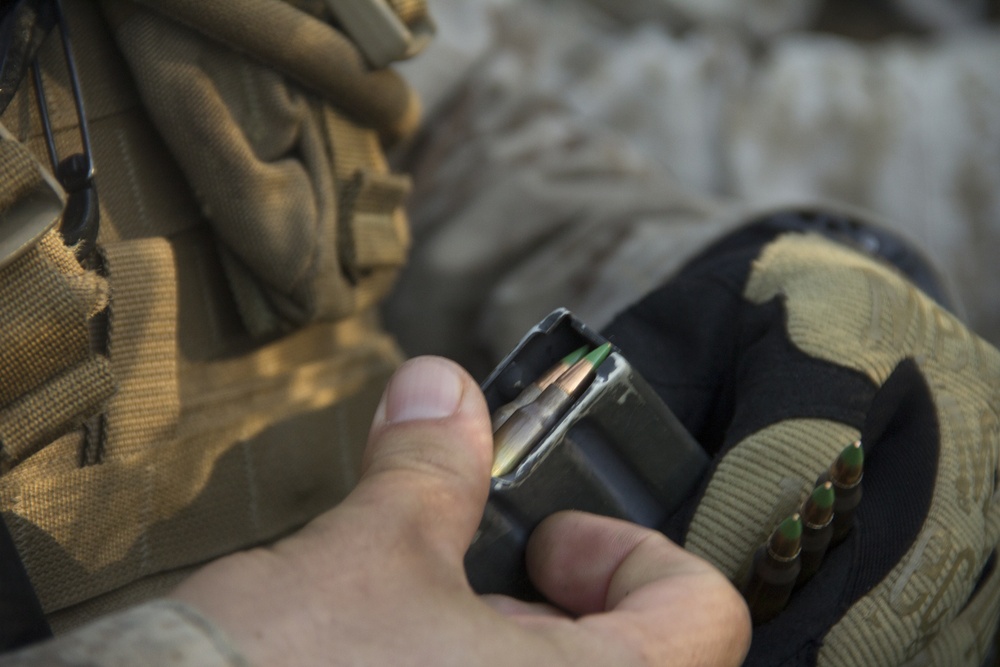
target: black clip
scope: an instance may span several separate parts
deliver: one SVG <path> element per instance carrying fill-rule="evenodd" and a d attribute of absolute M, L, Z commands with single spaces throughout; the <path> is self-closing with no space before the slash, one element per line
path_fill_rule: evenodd
<path fill-rule="evenodd" d="M 52 0 L 57 25 L 60 33 L 66 65 L 79 123 L 82 151 L 60 161 L 56 149 L 46 101 L 41 71 L 37 58 L 32 62 L 37 100 L 49 155 L 56 177 L 68 196 L 60 227 L 60 231 L 66 244 L 74 247 L 74 253 L 79 260 L 84 261 L 90 256 L 96 244 L 100 214 L 89 135 L 80 85 L 69 39 L 68 31 L 60 0 Z"/>

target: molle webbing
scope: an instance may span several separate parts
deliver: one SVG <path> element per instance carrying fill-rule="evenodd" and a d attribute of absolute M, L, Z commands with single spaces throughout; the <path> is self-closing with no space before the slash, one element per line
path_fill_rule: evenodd
<path fill-rule="evenodd" d="M 1 410 L 44 409 L 47 421 L 0 412 L 0 435 L 20 444 L 0 478 L 0 506 L 44 610 L 57 631 L 168 590 L 191 569 L 216 556 L 274 540 L 308 521 L 341 498 L 356 481 L 366 431 L 382 388 L 401 357 L 392 340 L 380 330 L 370 309 L 389 288 L 409 242 L 401 205 L 409 181 L 389 173 L 379 140 L 392 129 L 361 124 L 341 103 L 296 76 L 235 53 L 224 40 L 181 25 L 158 3 L 103 2 L 104 15 L 88 0 L 64 0 L 90 123 L 101 206 L 101 276 L 82 270 L 54 232 L 0 272 L 0 323 L 25 320 L 36 329 L 61 331 L 59 354 L 40 355 L 37 348 L 53 341 L 38 335 L 20 337 L 22 353 L 6 343 L 0 350 L 0 373 L 15 375 L 22 384 L 0 383 L 13 400 L 0 400 Z M 245 214 L 259 214 L 256 250 L 267 251 L 261 265 L 234 277 L 230 270 L 242 262 L 223 240 L 216 220 L 227 191 L 259 196 L 253 176 L 296 173 L 298 190 L 292 195 L 269 181 L 267 186 L 292 206 L 321 200 L 323 214 L 299 219 L 301 231 L 288 255 L 309 258 L 304 270 L 313 291 L 268 292 L 272 304 L 306 312 L 277 336 L 254 340 L 249 336 L 240 291 L 258 289 L 287 264 L 274 250 L 293 237 L 285 207 L 262 214 L 256 199 L 235 210 L 235 240 L 248 237 Z M 171 90 L 152 96 L 161 79 L 141 80 L 171 55 L 187 56 L 185 50 L 144 52 L 148 60 L 123 57 L 115 36 L 133 44 L 152 34 L 183 48 L 190 41 L 207 56 L 200 78 L 234 113 L 224 119 L 174 111 L 171 128 L 162 124 Z M 48 40 L 38 51 L 60 154 L 77 150 L 76 122 L 54 40 Z M 206 181 L 188 178 L 190 163 L 179 165 L 194 128 L 251 156 L 231 169 L 205 173 L 220 199 L 204 198 Z M 2 118 L 9 130 L 43 160 L 45 154 L 30 84 L 21 87 Z M 224 3 L 269 9 L 343 42 L 336 29 L 284 2 Z M 89 352 L 86 320 L 107 305 L 106 357 Z M 285 124 L 284 107 L 266 107 L 264 118 L 250 118 L 260 100 L 294 100 L 295 118 Z M 310 56 L 341 68 L 357 56 L 334 51 Z M 268 27 L 283 48 L 299 48 L 273 22 Z M 14 294 L 13 272 L 38 288 Z M 82 373 L 107 385 L 84 390 L 76 380 Z M 274 143 L 301 131 L 308 136 L 292 148 Z M 359 67 L 360 82 L 394 79 Z M 182 92 L 193 80 L 174 70 Z M 41 364 L 32 376 L 13 364 Z M 18 424 L 45 425 L 36 433 L 26 433 Z M 39 308 L 64 300 L 73 308 Z M 0 344 L 14 330 L 2 325 Z M 255 57 L 268 49 L 248 48 Z M 268 231 L 280 242 L 269 246 Z"/>
<path fill-rule="evenodd" d="M 178 374 L 176 359 L 177 339 L 177 279 L 174 255 L 168 241 L 160 237 L 110 244 L 105 251 L 105 259 L 113 296 L 110 312 L 108 346 L 119 391 L 107 404 L 107 444 L 102 460 L 123 459 L 174 436 L 180 413 Z"/>

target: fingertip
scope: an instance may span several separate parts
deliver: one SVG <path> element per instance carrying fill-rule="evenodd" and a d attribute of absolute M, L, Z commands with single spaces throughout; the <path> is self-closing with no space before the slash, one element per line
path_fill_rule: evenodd
<path fill-rule="evenodd" d="M 453 415 L 459 408 L 468 375 L 457 363 L 442 357 L 422 356 L 405 361 L 393 375 L 387 385 L 377 410 L 374 426 L 411 421 L 443 418 Z"/>
<path fill-rule="evenodd" d="M 452 447 L 455 440 L 464 437 L 467 444 L 459 453 L 477 453 L 483 458 L 492 457 L 492 441 L 489 435 L 489 417 L 484 398 L 473 378 L 458 364 L 446 358 L 433 356 L 420 356 L 404 362 L 389 380 L 375 413 L 361 470 L 366 471 L 374 458 L 378 458 L 385 444 L 382 437 L 387 431 L 395 431 L 396 435 L 439 427 L 443 429 L 443 443 L 447 449 Z"/>

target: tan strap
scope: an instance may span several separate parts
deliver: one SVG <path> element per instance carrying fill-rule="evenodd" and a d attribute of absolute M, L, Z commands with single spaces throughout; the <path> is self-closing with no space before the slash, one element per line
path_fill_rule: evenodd
<path fill-rule="evenodd" d="M 112 286 L 113 295 L 110 310 L 109 355 L 120 389 L 107 406 L 108 428 L 104 461 L 121 460 L 161 443 L 174 436 L 180 413 L 177 361 L 177 298 L 178 280 L 172 247 L 166 239 L 153 237 L 110 244 L 105 249 L 106 271 Z"/>
<path fill-rule="evenodd" d="M 327 130 L 335 147 L 333 158 L 338 194 L 339 253 L 346 272 L 356 280 L 376 269 L 396 269 L 405 262 L 410 242 L 409 226 L 405 216 L 404 203 L 412 188 L 409 177 L 390 173 L 380 148 L 377 136 L 371 131 L 362 131 L 349 120 L 328 109 L 325 115 Z M 379 293 L 380 285 L 374 293 Z"/>

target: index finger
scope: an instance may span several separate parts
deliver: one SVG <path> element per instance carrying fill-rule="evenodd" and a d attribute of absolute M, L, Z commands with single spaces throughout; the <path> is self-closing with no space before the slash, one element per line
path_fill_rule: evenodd
<path fill-rule="evenodd" d="M 749 647 L 751 628 L 749 614 L 741 595 L 716 568 L 673 543 L 661 534 L 624 521 L 576 512 L 564 512 L 551 516 L 537 528 L 528 544 L 527 568 L 537 588 L 553 603 L 579 617 L 576 624 L 601 635 L 604 640 L 621 643 L 652 664 L 715 665 L 740 665 Z"/>

